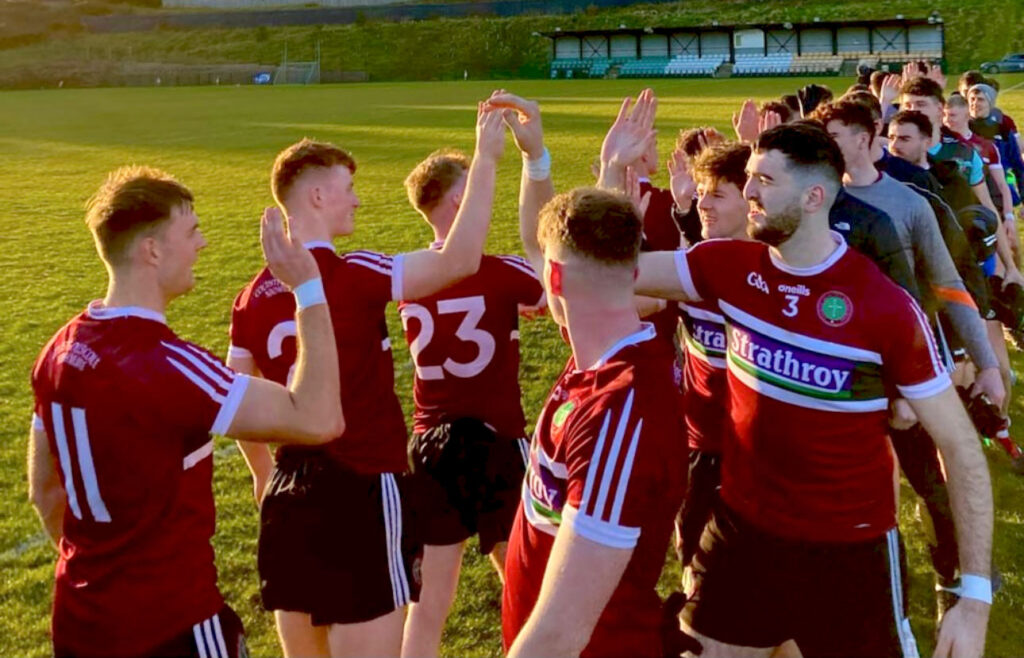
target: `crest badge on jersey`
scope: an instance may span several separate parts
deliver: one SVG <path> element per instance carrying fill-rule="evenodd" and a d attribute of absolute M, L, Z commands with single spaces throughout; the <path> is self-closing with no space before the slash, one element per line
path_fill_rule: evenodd
<path fill-rule="evenodd" d="M 552 422 L 555 427 L 561 426 L 565 421 L 574 408 L 575 406 L 573 402 L 569 401 L 560 406 L 553 415 Z"/>
<path fill-rule="evenodd" d="M 848 323 L 852 316 L 853 312 L 853 304 L 851 299 L 843 293 L 838 291 L 829 291 L 822 295 L 819 299 L 817 306 L 817 313 L 820 320 L 825 324 L 831 327 L 840 327 Z"/>

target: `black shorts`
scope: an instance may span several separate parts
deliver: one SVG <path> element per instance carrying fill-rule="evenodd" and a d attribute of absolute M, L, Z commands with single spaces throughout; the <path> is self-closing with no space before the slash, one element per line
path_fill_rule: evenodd
<path fill-rule="evenodd" d="M 226 603 L 218 613 L 209 618 L 199 622 L 171 639 L 144 653 L 147 657 L 156 658 L 182 657 L 187 658 L 248 658 L 243 625 L 239 617 Z M 77 654 L 54 647 L 55 658 L 72 658 Z"/>
<path fill-rule="evenodd" d="M 309 613 L 314 625 L 349 624 L 370 621 L 419 599 L 422 546 L 409 528 L 409 517 L 400 492 L 406 486 L 405 477 L 389 473 L 363 474 L 352 471 L 321 455 L 287 455 L 277 462 L 262 502 L 258 557 L 262 599 L 266 609 Z"/>
<path fill-rule="evenodd" d="M 443 424 L 426 432 L 414 435 L 409 449 L 413 470 L 410 479 L 411 504 L 423 544 L 438 546 L 457 544 L 475 534 L 479 534 L 479 547 L 482 554 L 489 554 L 499 542 L 507 542 L 519 504 L 529 446 L 525 439 L 509 439 L 497 436 L 478 421 L 460 422 Z M 448 445 L 460 444 L 457 458 L 441 468 L 426 468 L 415 458 L 420 447 L 431 441 L 439 441 Z M 465 449 L 467 442 L 472 443 L 475 448 Z M 450 442 L 452 433 L 456 435 L 456 441 Z"/>
<path fill-rule="evenodd" d="M 720 486 L 720 469 L 721 457 L 719 453 L 703 452 L 691 448 L 689 456 L 688 478 L 685 498 L 676 520 L 677 555 L 683 567 L 689 565 L 697 549 L 704 528 L 711 516 L 718 498 L 718 490 Z"/>
<path fill-rule="evenodd" d="M 800 542 L 776 537 L 752 526 L 720 502 L 705 530 L 692 564 L 695 588 L 681 618 L 696 632 L 726 644 L 766 648 L 794 639 L 803 655 L 895 656 L 916 655 L 916 645 L 907 617 L 902 543 L 895 528 L 875 540 L 848 544 Z"/>

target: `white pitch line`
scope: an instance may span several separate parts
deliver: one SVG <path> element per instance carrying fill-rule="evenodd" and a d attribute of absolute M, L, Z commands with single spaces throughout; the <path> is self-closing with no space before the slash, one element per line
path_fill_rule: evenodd
<path fill-rule="evenodd" d="M 1000 93 L 1004 93 L 1008 92 L 1013 91 L 1019 88 L 1024 87 L 1024 82 L 1021 82 L 1016 84 L 1011 87 L 1004 90 Z"/>

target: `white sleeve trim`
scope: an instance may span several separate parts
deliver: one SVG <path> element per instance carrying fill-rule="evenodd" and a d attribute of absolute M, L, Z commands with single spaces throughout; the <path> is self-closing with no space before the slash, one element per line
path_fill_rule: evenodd
<path fill-rule="evenodd" d="M 917 384 L 909 386 L 897 386 L 898 390 L 903 397 L 907 399 L 923 399 L 931 397 L 943 392 L 948 388 L 952 386 L 952 382 L 947 372 L 942 374 L 930 380 Z"/>
<path fill-rule="evenodd" d="M 31 426 L 33 430 L 40 432 L 45 431 L 45 426 L 44 422 L 41 417 L 37 414 L 33 412 L 32 417 Z"/>
<path fill-rule="evenodd" d="M 697 291 L 693 282 L 685 250 L 677 250 L 675 253 L 675 264 L 678 277 L 683 291 L 689 299 L 689 301 L 697 302 L 702 300 Z"/>
<path fill-rule="evenodd" d="M 228 349 L 228 353 L 227 354 L 229 358 L 238 359 L 253 359 L 253 354 L 248 349 L 231 344 Z"/>
<path fill-rule="evenodd" d="M 235 377 L 210 430 L 211 434 L 225 435 L 230 427 L 245 395 L 251 376 L 239 373 Z"/>
<path fill-rule="evenodd" d="M 578 535 L 602 545 L 613 548 L 626 549 L 635 548 L 641 533 L 641 528 L 635 527 L 622 526 L 578 513 L 578 509 L 570 505 L 565 505 L 562 510 L 562 523 L 571 529 Z"/>
<path fill-rule="evenodd" d="M 404 254 L 399 254 L 393 257 L 391 272 L 391 293 L 392 301 L 403 301 L 404 297 Z"/>

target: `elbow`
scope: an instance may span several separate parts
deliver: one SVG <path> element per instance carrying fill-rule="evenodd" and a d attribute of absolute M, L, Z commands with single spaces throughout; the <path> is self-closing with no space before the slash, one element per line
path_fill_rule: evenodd
<path fill-rule="evenodd" d="M 335 407 L 332 414 L 311 428 L 307 440 L 308 445 L 323 445 L 328 443 L 339 437 L 344 433 L 346 426 L 343 414 L 339 403 Z"/>

